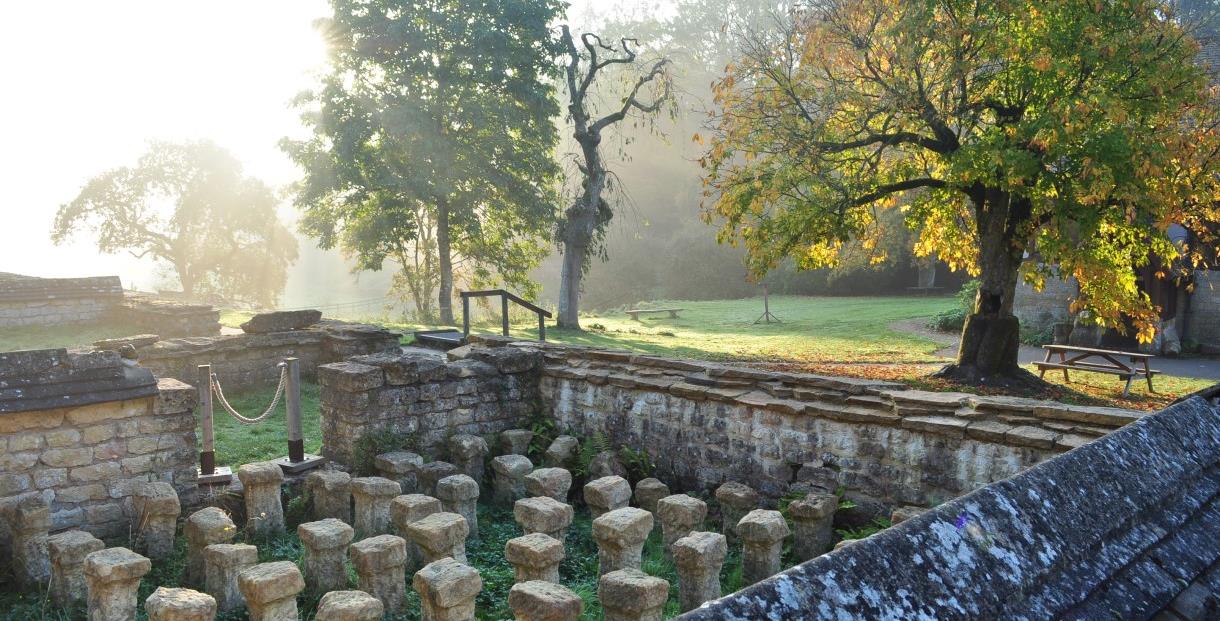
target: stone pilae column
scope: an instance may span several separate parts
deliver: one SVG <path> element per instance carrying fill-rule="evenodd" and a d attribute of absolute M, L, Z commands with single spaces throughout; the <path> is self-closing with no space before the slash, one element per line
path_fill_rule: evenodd
<path fill-rule="evenodd" d="M 405 571 L 407 560 L 406 542 L 403 538 L 393 535 L 381 535 L 355 542 L 350 547 L 350 557 L 357 574 L 359 589 L 379 599 L 388 614 L 396 614 L 402 611 L 405 605 Z"/>
<path fill-rule="evenodd" d="M 533 465 L 526 456 L 514 454 L 497 456 L 492 462 L 494 495 L 496 502 L 507 505 L 525 496 L 524 477 L 533 470 Z"/>
<path fill-rule="evenodd" d="M 51 574 L 48 546 L 49 531 L 51 523 L 49 505 L 42 496 L 33 496 L 21 501 L 14 510 L 11 525 L 13 555 L 12 562 L 12 570 L 17 584 L 24 589 L 35 589 L 45 585 Z"/>
<path fill-rule="evenodd" d="M 567 435 L 562 435 L 555 438 L 551 443 L 545 452 L 544 461 L 548 466 L 565 468 L 569 469 L 576 465 L 576 460 L 579 450 L 579 442 L 575 437 Z"/>
<path fill-rule="evenodd" d="M 678 576 L 681 612 L 692 610 L 705 602 L 717 599 L 721 596 L 720 574 L 728 549 L 727 539 L 723 534 L 710 532 L 693 532 L 679 539 L 673 545 L 673 558 Z"/>
<path fill-rule="evenodd" d="M 480 494 L 479 484 L 470 476 L 462 474 L 447 477 L 438 481 L 436 486 L 437 498 L 441 501 L 444 511 L 461 515 L 466 519 L 468 527 L 468 540 L 472 541 L 478 539 L 477 504 Z"/>
<path fill-rule="evenodd" d="M 500 437 L 502 454 L 509 455 L 527 455 L 529 446 L 533 438 L 533 432 L 525 429 L 512 429 L 501 432 Z"/>
<path fill-rule="evenodd" d="M 758 507 L 760 497 L 756 491 L 742 483 L 729 481 L 723 484 L 715 491 L 715 497 L 719 504 L 722 521 L 721 531 L 731 543 L 737 541 L 736 525 L 746 513 Z"/>
<path fill-rule="evenodd" d="M 664 498 L 658 501 L 657 512 L 661 522 L 664 551 L 667 558 L 672 558 L 672 545 L 678 539 L 687 535 L 691 532 L 701 529 L 707 513 L 707 506 L 705 502 L 685 494 L 676 494 Z"/>
<path fill-rule="evenodd" d="M 84 573 L 84 560 L 90 554 L 106 548 L 103 542 L 86 531 L 74 530 L 54 535 L 48 538 L 48 547 L 51 569 L 51 599 L 60 608 L 72 608 L 87 602 L 87 589 Z"/>
<path fill-rule="evenodd" d="M 320 599 L 314 621 L 380 621 L 384 615 L 384 607 L 380 600 L 362 591 L 354 590 L 330 591 Z"/>
<path fill-rule="evenodd" d="M 188 516 L 183 530 L 187 543 L 187 557 L 183 580 L 186 586 L 195 587 L 203 587 L 205 562 L 204 551 L 207 546 L 214 544 L 230 543 L 236 535 L 236 526 L 225 512 L 216 507 L 205 507 Z"/>
<path fill-rule="evenodd" d="M 428 564 L 413 576 L 413 584 L 421 599 L 422 617 L 423 621 L 473 621 L 475 617 L 475 600 L 482 588 L 482 581 L 477 570 L 452 558 L 442 558 Z"/>
<path fill-rule="evenodd" d="M 245 526 L 246 534 L 258 537 L 264 537 L 282 533 L 285 527 L 280 491 L 283 480 L 283 472 L 277 464 L 268 462 L 240 465 L 237 475 L 243 486 L 247 521 Z"/>
<path fill-rule="evenodd" d="M 311 515 L 314 520 L 333 518 L 351 524 L 351 476 L 346 472 L 331 470 L 319 470 L 310 473 L 306 480 L 307 490 L 310 495 Z"/>
<path fill-rule="evenodd" d="M 787 508 L 793 523 L 794 537 L 793 550 L 798 559 L 803 562 L 825 553 L 831 549 L 834 537 L 833 523 L 839 500 L 835 494 L 810 493 L 803 498 L 791 502 Z"/>
<path fill-rule="evenodd" d="M 136 619 L 137 595 L 140 579 L 151 570 L 152 565 L 149 559 L 126 548 L 116 547 L 93 552 L 86 556 L 84 563 L 84 573 L 87 586 L 87 604 L 89 621 L 130 621 Z"/>
<path fill-rule="evenodd" d="M 136 521 L 136 532 L 139 549 L 152 560 L 161 560 L 172 556 L 178 518 L 181 512 L 181 507 L 177 493 L 170 483 L 157 481 L 143 483 L 136 488 L 133 498 L 133 505 Z"/>
<path fill-rule="evenodd" d="M 417 476 L 420 468 L 424 463 L 423 457 L 413 452 L 398 451 L 378 455 L 375 459 L 375 469 L 381 477 L 400 483 L 401 493 L 415 493 L 418 488 L 418 481 Z"/>
<path fill-rule="evenodd" d="M 653 527 L 653 515 L 642 509 L 630 507 L 624 507 L 603 514 L 592 522 L 592 535 L 598 546 L 600 575 L 621 569 L 641 569 L 643 547 Z"/>
<path fill-rule="evenodd" d="M 407 532 L 410 539 L 419 546 L 423 556 L 423 562 L 428 563 L 449 556 L 461 562 L 466 562 L 465 541 L 469 531 L 465 518 L 455 513 L 440 512 L 434 513 L 407 525 Z"/>
<path fill-rule="evenodd" d="M 588 507 L 593 518 L 597 518 L 604 513 L 628 506 L 631 498 L 632 492 L 629 482 L 625 478 L 615 475 L 600 478 L 585 484 L 583 490 L 585 503 Z"/>
<path fill-rule="evenodd" d="M 365 537 L 389 533 L 390 524 L 390 509 L 392 500 L 401 494 L 401 488 L 397 482 L 381 477 L 359 477 L 352 479 L 351 485 L 354 502 L 354 528 Z"/>
<path fill-rule="evenodd" d="M 145 608 L 149 621 L 211 621 L 215 618 L 217 611 L 217 602 L 212 596 L 191 589 L 158 587 L 145 601 Z"/>
<path fill-rule="evenodd" d="M 508 601 L 516 621 L 577 621 L 583 609 L 583 603 L 580 597 L 571 590 L 556 583 L 547 581 L 528 581 L 515 584 L 510 591 Z"/>
<path fill-rule="evenodd" d="M 450 460 L 461 472 L 474 480 L 481 490 L 484 485 L 484 464 L 485 458 L 489 452 L 489 448 L 485 440 L 481 437 L 468 434 L 461 434 L 451 437 L 449 444 L 449 450 Z"/>
<path fill-rule="evenodd" d="M 238 576 L 239 587 L 247 603 L 250 621 L 298 621 L 296 597 L 305 587 L 303 577 L 295 564 L 289 561 L 261 563 L 242 570 Z"/>
<path fill-rule="evenodd" d="M 518 500 L 514 505 L 514 518 L 526 534 L 533 533 L 543 533 L 563 543 L 566 539 L 568 529 L 574 517 L 574 511 L 571 506 L 548 497 L 534 497 Z"/>
<path fill-rule="evenodd" d="M 551 467 L 537 469 L 526 475 L 524 481 L 525 492 L 529 498 L 543 496 L 552 498 L 560 502 L 567 502 L 572 482 L 572 475 L 567 469 Z"/>
<path fill-rule="evenodd" d="M 450 463 L 442 461 L 432 461 L 419 467 L 417 474 L 417 492 L 425 495 L 436 496 L 436 483 L 441 479 L 461 473 L 457 467 Z"/>
<path fill-rule="evenodd" d="M 634 499 L 635 505 L 650 512 L 656 517 L 657 509 L 657 504 L 659 500 L 671 495 L 670 489 L 666 484 L 655 478 L 646 478 L 639 481 L 636 485 L 634 493 Z"/>
<path fill-rule="evenodd" d="M 602 575 L 599 581 L 598 596 L 603 608 L 605 621 L 661 621 L 664 607 L 668 597 L 669 583 L 663 579 L 650 576 L 636 569 L 624 569 Z"/>
<path fill-rule="evenodd" d="M 408 556 L 407 573 L 413 575 L 423 564 L 423 554 L 418 545 L 411 539 L 406 526 L 434 513 L 442 512 L 442 506 L 439 499 L 420 494 L 406 494 L 395 498 L 391 504 L 391 516 L 394 533 L 407 540 Z"/>
<path fill-rule="evenodd" d="M 539 581 L 560 582 L 559 567 L 565 556 L 564 544 L 549 536 L 541 533 L 532 533 L 507 541 L 505 548 L 505 558 L 515 568 L 515 582 Z"/>
<path fill-rule="evenodd" d="M 353 528 L 340 520 L 331 518 L 299 525 L 297 531 L 304 548 L 304 577 L 307 588 L 317 594 L 347 588 L 347 576 L 344 564 L 348 545 L 352 542 L 355 532 Z"/>
<path fill-rule="evenodd" d="M 244 607 L 246 603 L 238 584 L 238 576 L 241 571 L 258 563 L 257 547 L 246 544 L 211 544 L 204 549 L 204 568 L 203 589 L 216 600 L 218 609 L 222 613 L 232 611 Z"/>
<path fill-rule="evenodd" d="M 791 533 L 782 515 L 778 511 L 757 509 L 748 513 L 738 522 L 738 533 L 742 541 L 742 575 L 743 585 L 753 584 L 782 571 L 781 556 L 784 539 Z"/>

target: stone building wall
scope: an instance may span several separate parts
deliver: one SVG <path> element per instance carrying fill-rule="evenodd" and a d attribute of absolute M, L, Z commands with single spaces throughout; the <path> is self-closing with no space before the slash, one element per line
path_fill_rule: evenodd
<path fill-rule="evenodd" d="M 785 494 L 795 482 L 831 490 L 844 486 L 855 499 L 890 505 L 934 505 L 1011 475 L 1138 419 L 1140 413 L 1122 409 L 1085 407 L 1014 398 L 908 390 L 900 384 L 807 374 L 779 373 L 717 364 L 569 347 L 545 346 L 541 383 L 544 408 L 559 425 L 585 435 L 603 433 L 614 445 L 648 449 L 662 479 L 680 488 L 710 490 L 729 479 L 747 483 L 774 499 Z M 535 349 L 537 344 L 520 343 L 520 348 Z"/>
<path fill-rule="evenodd" d="M 210 364 L 226 390 L 236 390 L 258 386 L 274 385 L 278 380 L 280 372 L 277 365 L 285 357 L 299 357 L 302 377 L 313 380 L 319 365 L 344 360 L 350 356 L 398 350 L 400 335 L 374 326 L 330 321 L 326 321 L 307 329 L 258 334 L 242 334 L 168 339 L 137 347 L 140 365 L 150 370 L 158 377 L 186 378 L 196 383 L 199 365 Z"/>
<path fill-rule="evenodd" d="M 1186 332 L 1182 337 L 1200 343 L 1220 345 L 1220 271 L 1206 270 L 1197 270 L 1195 274 L 1195 288 L 1189 299 L 1189 313 L 1186 319 Z"/>
<path fill-rule="evenodd" d="M 193 304 L 170 300 L 160 299 L 153 296 L 138 294 L 129 294 L 110 316 L 111 319 L 131 324 L 139 325 L 144 332 L 158 335 L 164 338 L 192 336 L 212 336 L 220 333 L 219 310 L 210 305 Z"/>
<path fill-rule="evenodd" d="M 29 496 L 42 496 L 50 505 L 53 530 L 81 528 L 103 537 L 127 534 L 130 525 L 133 484 L 156 479 L 174 484 L 185 505 L 194 502 L 196 445 L 194 411 L 197 397 L 194 388 L 174 379 L 156 379 L 146 370 L 126 365 L 112 352 L 71 353 L 61 349 L 0 354 L 0 464 L 0 558 L 6 558 L 12 509 Z"/>
<path fill-rule="evenodd" d="M 464 348 L 449 354 L 466 357 L 450 361 L 443 355 L 420 352 L 358 356 L 344 362 L 324 365 L 318 368 L 318 378 L 321 385 L 322 451 L 327 458 L 346 464 L 353 463 L 353 450 L 360 438 L 370 433 L 383 432 L 415 436 L 419 450 L 434 454 L 448 436 L 458 434 L 489 435 L 525 424 L 538 407 L 538 369 L 541 356 L 537 353 L 513 348 L 498 349 Z"/>
<path fill-rule="evenodd" d="M 1033 287 L 1019 279 L 1015 293 L 1013 313 L 1020 320 L 1022 327 L 1030 327 L 1041 330 L 1046 329 L 1054 323 L 1071 321 L 1069 307 L 1071 300 L 1077 296 L 1077 283 L 1075 279 L 1061 280 L 1057 278 L 1048 278 L 1042 291 L 1035 291 Z"/>
<path fill-rule="evenodd" d="M 87 323 L 101 321 L 114 312 L 122 302 L 123 292 L 119 278 L 115 276 L 86 278 L 62 278 L 48 279 L 0 273 L 0 328 L 7 327 L 40 326 Z"/>

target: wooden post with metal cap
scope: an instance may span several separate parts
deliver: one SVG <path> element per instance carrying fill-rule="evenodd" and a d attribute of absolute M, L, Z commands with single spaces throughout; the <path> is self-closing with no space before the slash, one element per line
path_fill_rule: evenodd
<path fill-rule="evenodd" d="M 286 368 L 286 375 L 285 397 L 288 444 L 288 456 L 277 460 L 281 468 L 287 473 L 297 473 L 317 467 L 324 463 L 325 459 L 319 456 L 305 454 L 302 426 L 300 391 L 300 372 L 299 359 L 295 357 L 286 357 L 282 363 Z"/>
<path fill-rule="evenodd" d="M 198 392 L 201 415 L 202 448 L 200 452 L 200 465 L 197 472 L 197 483 L 201 485 L 226 484 L 230 482 L 232 477 L 231 469 L 227 467 L 217 468 L 215 464 L 214 429 L 214 416 L 212 400 L 211 365 L 198 365 Z"/>

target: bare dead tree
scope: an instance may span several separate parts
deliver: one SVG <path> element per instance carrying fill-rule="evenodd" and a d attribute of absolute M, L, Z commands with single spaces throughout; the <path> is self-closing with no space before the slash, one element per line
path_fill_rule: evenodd
<path fill-rule="evenodd" d="M 581 176 L 581 189 L 558 228 L 563 255 L 557 324 L 561 327 L 579 328 L 578 312 L 582 278 L 596 239 L 614 214 L 604 197 L 609 173 L 600 150 L 603 132 L 634 114 L 649 117 L 660 111 L 672 98 L 668 59 L 662 57 L 647 64 L 638 57 L 636 40 L 624 37 L 616 44 L 607 44 L 595 33 L 583 33 L 578 47 L 568 26 L 563 25 L 561 34 L 568 58 L 565 74 L 569 99 L 568 112 L 574 127 L 574 137 L 580 149 L 578 168 Z M 645 66 L 617 108 L 599 117 L 590 100 L 590 94 L 603 70 L 617 67 L 630 71 L 636 65 Z"/>

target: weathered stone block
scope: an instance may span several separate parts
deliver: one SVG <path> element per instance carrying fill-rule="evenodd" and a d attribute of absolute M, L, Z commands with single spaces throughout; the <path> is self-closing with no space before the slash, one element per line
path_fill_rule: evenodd
<path fill-rule="evenodd" d="M 654 478 L 646 478 L 639 481 L 636 485 L 634 496 L 635 505 L 648 511 L 656 516 L 657 508 L 657 504 L 659 500 L 671 495 L 669 487 L 658 479 Z"/>
<path fill-rule="evenodd" d="M 572 475 L 567 469 L 551 467 L 537 469 L 526 475 L 524 481 L 525 493 L 530 497 L 546 496 L 561 502 L 567 501 L 572 482 Z"/>
<path fill-rule="evenodd" d="M 334 470 L 317 470 L 309 474 L 306 479 L 306 483 L 310 498 L 312 517 L 316 520 L 331 518 L 346 522 L 351 522 L 351 476 L 345 472 Z"/>
<path fill-rule="evenodd" d="M 167 559 L 173 552 L 177 522 L 181 509 L 178 496 L 172 485 L 165 482 L 146 482 L 136 487 L 133 497 L 133 502 L 137 523 L 136 531 L 140 549 L 145 555 L 154 560 Z"/>
<path fill-rule="evenodd" d="M 629 482 L 621 476 L 607 476 L 586 483 L 583 489 L 585 503 L 589 507 L 591 515 L 596 518 L 604 513 L 628 506 L 631 498 L 632 492 Z"/>
<path fill-rule="evenodd" d="M 720 506 L 720 511 L 722 519 L 722 531 L 731 542 L 737 540 L 736 525 L 744 515 L 758 506 L 760 498 L 758 493 L 750 487 L 738 482 L 731 481 L 723 484 L 716 490 L 715 496 Z"/>
<path fill-rule="evenodd" d="M 394 528 L 394 533 L 407 540 L 408 556 L 407 573 L 413 575 L 423 564 L 423 554 L 418 546 L 409 537 L 407 528 L 409 524 L 434 513 L 442 512 L 442 505 L 439 499 L 420 494 L 407 494 L 395 498 L 391 503 L 391 517 Z"/>
<path fill-rule="evenodd" d="M 637 569 L 641 568 L 643 546 L 652 529 L 654 521 L 651 513 L 642 509 L 627 507 L 623 507 L 604 513 L 592 521 L 592 535 L 598 546 L 600 574 L 604 574 L 621 569 L 632 568 Z"/>
<path fill-rule="evenodd" d="M 151 569 L 151 560 L 125 548 L 117 547 L 96 551 L 87 555 L 84 562 L 84 573 L 87 586 L 88 613 L 90 621 L 128 621 L 135 619 L 137 606 L 137 593 L 140 581 Z"/>
<path fill-rule="evenodd" d="M 351 480 L 351 486 L 355 509 L 354 513 L 355 517 L 353 526 L 364 536 L 370 536 L 388 533 L 390 524 L 390 509 L 392 500 L 401 494 L 401 488 L 397 482 L 383 477 L 358 477 Z"/>
<path fill-rule="evenodd" d="M 329 390 L 333 390 L 349 393 L 364 393 L 384 385 L 384 375 L 380 368 L 353 362 L 339 362 L 319 366 L 317 370 L 319 383 Z"/>
<path fill-rule="evenodd" d="M 438 512 L 406 525 L 407 535 L 421 550 L 424 562 L 428 563 L 444 557 L 451 557 L 462 562 L 466 561 L 465 544 L 469 529 L 464 517 L 454 513 Z"/>
<path fill-rule="evenodd" d="M 475 481 L 481 489 L 484 484 L 484 460 L 489 451 L 489 447 L 483 438 L 475 435 L 465 434 L 460 434 L 451 438 L 449 442 L 449 453 L 450 461 L 463 473 Z"/>
<path fill-rule="evenodd" d="M 298 621 L 296 597 L 305 587 L 303 577 L 295 564 L 289 561 L 262 563 L 241 570 L 238 575 L 239 588 L 245 598 L 251 621 Z"/>
<path fill-rule="evenodd" d="M 314 621 L 377 621 L 381 620 L 385 612 L 384 606 L 380 600 L 362 591 L 341 591 L 329 591 L 320 599 Z"/>
<path fill-rule="evenodd" d="M 145 607 L 149 621 L 212 621 L 215 617 L 217 610 L 217 601 L 210 595 L 189 589 L 160 587 L 145 600 Z"/>
<path fill-rule="evenodd" d="M 674 494 L 658 501 L 657 513 L 662 525 L 663 543 L 667 558 L 671 558 L 673 543 L 678 539 L 687 535 L 692 532 L 701 528 L 707 513 L 707 505 L 703 501 L 685 494 Z"/>
<path fill-rule="evenodd" d="M 752 584 L 771 576 L 782 570 L 781 559 L 783 541 L 790 533 L 789 527 L 781 514 L 777 511 L 756 509 L 744 516 L 738 524 L 738 533 L 743 543 L 742 566 L 743 583 Z"/>
<path fill-rule="evenodd" d="M 47 542 L 51 569 L 51 577 L 50 586 L 52 601 L 61 608 L 72 608 L 85 603 L 87 598 L 87 589 L 84 574 L 84 560 L 89 554 L 104 549 L 104 543 L 89 533 L 76 530 L 57 534 L 49 537 Z"/>
<path fill-rule="evenodd" d="M 544 461 L 548 466 L 569 469 L 576 465 L 576 461 L 579 450 L 579 442 L 575 437 L 567 435 L 562 435 L 555 438 L 546 450 Z"/>
<path fill-rule="evenodd" d="M 187 544 L 187 559 L 183 580 L 184 585 L 195 587 L 203 586 L 205 562 L 204 551 L 207 546 L 214 544 L 230 543 L 236 535 L 236 526 L 224 511 L 216 507 L 207 507 L 197 511 L 188 517 L 183 529 Z"/>
<path fill-rule="evenodd" d="M 48 549 L 48 540 L 51 523 L 50 509 L 45 496 L 40 495 L 29 497 L 21 501 L 14 510 L 11 524 L 13 563 L 13 572 L 18 585 L 26 589 L 40 588 L 51 575 L 51 567 Z"/>
<path fill-rule="evenodd" d="M 436 483 L 440 480 L 449 476 L 460 474 L 459 469 L 454 465 L 450 463 L 442 461 L 433 461 L 420 466 L 417 475 L 417 488 L 419 493 L 431 496 L 435 496 L 436 492 Z"/>
<path fill-rule="evenodd" d="M 510 591 L 508 600 L 516 621 L 577 621 L 583 609 L 583 603 L 580 597 L 569 589 L 554 582 L 546 581 L 526 581 L 515 584 Z"/>
<path fill-rule="evenodd" d="M 458 474 L 441 479 L 436 486 L 437 497 L 441 502 L 444 510 L 461 515 L 466 520 L 468 527 L 468 540 L 478 540 L 477 502 L 480 494 L 479 486 L 473 478 L 464 474 Z"/>
<path fill-rule="evenodd" d="M 417 489 L 417 474 L 420 468 L 424 463 L 423 457 L 413 452 L 397 451 L 378 455 L 375 459 L 375 466 L 381 477 L 398 482 L 401 488 L 401 493 L 414 493 Z"/>
<path fill-rule="evenodd" d="M 515 582 L 535 581 L 539 580 L 560 583 L 559 566 L 565 556 L 565 552 L 563 543 L 547 535 L 540 533 L 532 533 L 507 541 L 505 549 L 505 558 L 515 568 Z"/>
<path fill-rule="evenodd" d="M 256 546 L 245 544 L 222 544 L 207 545 L 203 551 L 204 564 L 203 579 L 203 590 L 215 599 L 219 612 L 229 612 L 245 606 L 245 601 L 238 584 L 238 576 L 241 571 L 257 564 L 258 555 Z"/>
<path fill-rule="evenodd" d="M 833 523 L 839 500 L 835 494 L 811 493 L 802 498 L 792 501 L 788 507 L 789 515 L 792 519 L 795 533 L 793 550 L 798 559 L 805 561 L 825 553 L 830 550 L 834 537 Z"/>
<path fill-rule="evenodd" d="M 247 520 L 245 528 L 247 533 L 263 537 L 283 532 L 285 528 L 280 487 L 283 481 L 283 473 L 279 466 L 271 461 L 252 464 L 246 464 L 239 467 L 237 475 L 243 486 Z"/>
<path fill-rule="evenodd" d="M 428 564 L 414 575 L 413 584 L 421 599 L 422 617 L 424 621 L 473 621 L 475 617 L 475 600 L 482 588 L 482 581 L 477 570 L 451 558 L 442 558 Z"/>
<path fill-rule="evenodd" d="M 304 575 L 307 588 L 319 594 L 347 587 L 347 577 L 344 565 L 347 547 L 351 542 L 355 533 L 354 528 L 336 519 L 331 518 L 318 521 L 300 524 L 296 530 L 304 548 Z"/>
<path fill-rule="evenodd" d="M 502 504 L 508 504 L 525 496 L 524 477 L 533 470 L 533 465 L 526 456 L 518 454 L 509 454 L 496 457 L 492 462 L 494 493 L 495 500 Z"/>
<path fill-rule="evenodd" d="M 400 537 L 392 535 L 379 535 L 355 543 L 350 546 L 350 556 L 359 580 L 359 588 L 380 600 L 386 612 L 396 614 L 403 610 L 405 602 L 405 568 L 407 561 L 406 541 Z"/>
<path fill-rule="evenodd" d="M 249 334 L 257 334 L 281 332 L 302 329 L 316 324 L 321 320 L 322 314 L 319 310 L 307 309 L 309 310 L 278 311 L 256 314 L 240 326 L 243 331 Z"/>
<path fill-rule="evenodd" d="M 685 612 L 698 607 L 705 602 L 720 598 L 721 589 L 719 577 L 728 549 L 727 539 L 723 534 L 708 532 L 694 532 L 674 542 L 672 549 L 673 558 L 678 574 L 680 601 L 680 611 Z"/>
<path fill-rule="evenodd" d="M 604 610 L 604 621 L 660 621 L 669 591 L 669 583 L 663 579 L 650 576 L 636 569 L 624 569 L 605 574 L 599 579 L 598 596 Z"/>
<path fill-rule="evenodd" d="M 505 455 L 526 455 L 530 444 L 534 435 L 532 431 L 525 429 L 510 429 L 500 433 L 501 449 Z"/>
<path fill-rule="evenodd" d="M 514 517 L 525 533 L 540 533 L 545 534 L 561 542 L 565 542 L 567 531 L 574 517 L 574 509 L 569 505 L 548 497 L 534 497 L 518 500 L 514 505 Z"/>

